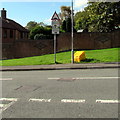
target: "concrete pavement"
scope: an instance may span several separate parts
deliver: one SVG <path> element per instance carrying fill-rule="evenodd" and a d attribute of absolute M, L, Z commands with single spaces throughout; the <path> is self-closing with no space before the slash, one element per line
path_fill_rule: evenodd
<path fill-rule="evenodd" d="M 55 70 L 70 69 L 96 69 L 111 68 L 120 68 L 120 66 L 119 62 L 115 62 L 113 63 L 82 63 L 76 64 L 78 63 L 70 64 L 60 64 L 46 65 L 37 65 L 23 66 L 4 66 L 0 68 L 0 71 L 24 71 L 39 70 Z"/>

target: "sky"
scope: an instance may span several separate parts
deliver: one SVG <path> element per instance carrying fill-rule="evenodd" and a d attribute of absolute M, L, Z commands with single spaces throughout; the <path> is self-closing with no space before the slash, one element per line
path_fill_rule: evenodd
<path fill-rule="evenodd" d="M 61 0 L 51 0 L 53 1 L 48 0 L 44 0 L 44 2 L 41 0 L 35 2 L 27 0 L 17 2 L 16 0 L 12 1 L 14 0 L 10 0 L 8 1 L 10 2 L 6 1 L 1 2 L 0 6 L 0 10 L 2 10 L 2 8 L 6 8 L 4 9 L 7 10 L 7 18 L 11 19 L 15 21 L 25 27 L 26 26 L 28 22 L 33 21 L 38 22 L 42 22 L 48 25 L 52 24 L 51 23 L 51 19 L 55 11 L 58 13 L 60 12 L 60 7 L 63 6 L 71 6 L 71 0 L 64 0 L 64 2 Z M 87 0 L 73 0 L 74 2 L 74 10 L 75 12 L 83 10 L 84 7 L 87 6 Z"/>

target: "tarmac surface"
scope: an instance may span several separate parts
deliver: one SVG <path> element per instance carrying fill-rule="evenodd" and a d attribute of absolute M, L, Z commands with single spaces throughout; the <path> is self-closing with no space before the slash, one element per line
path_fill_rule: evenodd
<path fill-rule="evenodd" d="M 112 68 L 120 68 L 120 62 L 114 62 L 110 63 L 80 63 L 76 64 L 78 63 L 71 64 L 73 63 L 69 64 L 60 64 L 44 65 L 38 65 L 22 66 L 4 66 L 0 67 L 0 71 L 25 71 L 40 70 L 56 70 L 71 69 L 97 69 Z"/>

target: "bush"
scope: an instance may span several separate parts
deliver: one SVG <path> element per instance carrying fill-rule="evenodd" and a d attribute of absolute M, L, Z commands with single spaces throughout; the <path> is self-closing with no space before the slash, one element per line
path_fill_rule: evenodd
<path fill-rule="evenodd" d="M 41 34 L 37 34 L 34 36 L 34 40 L 47 39 L 52 39 L 54 37 L 51 35 L 47 35 Z"/>
<path fill-rule="evenodd" d="M 45 35 L 41 34 L 37 34 L 34 36 L 34 40 L 43 39 L 45 38 Z"/>
<path fill-rule="evenodd" d="M 42 39 L 47 39 L 45 38 L 49 39 L 52 38 L 52 34 L 51 36 L 52 32 L 52 28 L 40 26 L 37 26 L 31 30 L 30 33 L 30 39 L 35 39 L 33 40 Z"/>

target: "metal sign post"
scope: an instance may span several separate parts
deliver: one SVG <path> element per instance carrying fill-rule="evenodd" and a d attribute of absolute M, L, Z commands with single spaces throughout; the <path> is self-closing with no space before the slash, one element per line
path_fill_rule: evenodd
<path fill-rule="evenodd" d="M 56 60 L 56 38 L 57 38 L 55 33 L 54 35 L 54 62 L 57 63 Z"/>
<path fill-rule="evenodd" d="M 60 21 L 58 14 L 55 12 L 53 15 L 51 21 L 52 19 L 52 34 L 54 34 L 54 62 L 57 63 L 56 60 L 56 46 L 57 34 L 59 34 L 59 28 L 60 24 L 59 19 Z"/>

